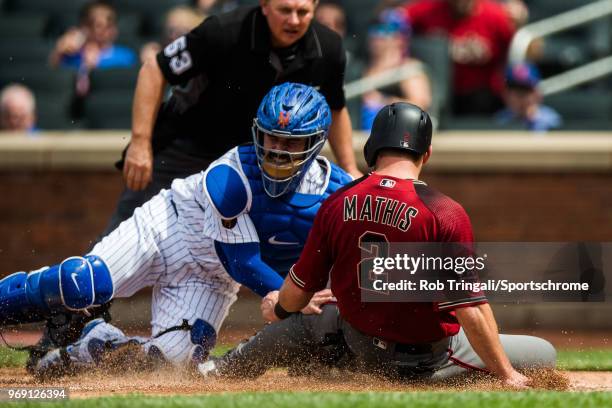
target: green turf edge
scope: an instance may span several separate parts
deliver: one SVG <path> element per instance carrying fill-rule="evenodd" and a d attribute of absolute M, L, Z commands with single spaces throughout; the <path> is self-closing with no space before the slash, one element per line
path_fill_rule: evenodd
<path fill-rule="evenodd" d="M 197 396 L 177 396 L 155 397 L 134 394 L 129 396 L 96 398 L 85 400 L 76 399 L 58 402 L 36 402 L 26 401 L 13 406 L 26 407 L 84 407 L 109 408 L 132 407 L 189 407 L 228 408 L 261 407 L 288 408 L 301 407 L 324 408 L 367 408 L 371 407 L 400 408 L 410 407 L 437 408 L 471 408 L 493 407 L 500 408 L 544 407 L 549 408 L 572 406 L 577 407 L 603 407 L 612 405 L 612 393 L 599 392 L 579 393 L 528 391 L 530 392 L 443 392 L 381 393 L 377 392 L 355 393 L 232 393 Z"/>
<path fill-rule="evenodd" d="M 25 365 L 28 355 L 27 351 L 19 351 L 11 349 L 7 347 L 0 347 L 0 368 L 5 367 L 22 367 Z"/>
<path fill-rule="evenodd" d="M 558 350 L 557 368 L 561 370 L 576 371 L 612 371 L 612 349 L 601 349 L 599 350 L 587 350 L 583 351 L 579 350 Z"/>

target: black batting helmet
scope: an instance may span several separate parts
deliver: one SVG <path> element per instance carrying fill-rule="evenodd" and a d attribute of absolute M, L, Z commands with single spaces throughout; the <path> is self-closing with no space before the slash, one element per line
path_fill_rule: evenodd
<path fill-rule="evenodd" d="M 418 107 L 412 104 L 402 102 L 398 102 L 384 107 L 380 110 L 375 118 L 370 135 L 364 147 L 364 155 L 367 163 L 371 168 L 375 165 L 378 152 L 383 149 L 397 149 L 412 152 L 419 154 L 424 154 L 428 149 L 431 143 L 432 135 L 432 123 L 428 114 Z"/>

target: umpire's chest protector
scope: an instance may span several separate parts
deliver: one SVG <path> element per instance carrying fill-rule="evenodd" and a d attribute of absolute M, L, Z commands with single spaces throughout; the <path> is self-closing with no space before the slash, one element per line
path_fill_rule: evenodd
<path fill-rule="evenodd" d="M 264 189 L 254 149 L 252 145 L 239 146 L 240 162 L 244 173 L 248 180 L 252 195 L 252 200 L 249 215 L 256 228 L 260 242 L 260 248 L 263 260 L 277 271 L 284 274 L 297 261 L 305 243 L 316 214 L 322 203 L 328 196 L 350 181 L 350 177 L 342 170 L 331 163 L 325 171 L 326 185 L 324 193 L 320 195 L 295 193 L 277 198 L 272 198 L 267 195 Z"/>

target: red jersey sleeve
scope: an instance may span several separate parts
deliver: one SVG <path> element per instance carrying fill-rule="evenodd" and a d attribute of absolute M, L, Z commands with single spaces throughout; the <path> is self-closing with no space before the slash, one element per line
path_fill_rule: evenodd
<path fill-rule="evenodd" d="M 474 255 L 472 244 L 474 241 L 473 231 L 469 217 L 462 206 L 448 197 L 441 194 L 433 193 L 427 201 L 430 209 L 434 215 L 438 229 L 438 237 L 437 241 L 441 242 L 456 243 L 464 243 L 468 246 L 452 246 L 453 256 L 470 256 Z M 440 311 L 472 306 L 488 302 L 483 291 L 475 292 L 471 291 L 452 293 L 449 297 L 449 301 L 436 303 L 436 310 Z M 474 273 L 472 276 L 464 275 L 464 278 L 471 281 L 479 281 L 478 276 Z"/>
<path fill-rule="evenodd" d="M 440 234 L 439 241 L 444 242 L 453 242 L 472 243 L 474 240 L 473 231 L 469 217 L 463 208 L 457 203 L 448 198 L 447 197 L 447 202 L 445 202 L 436 215 Z"/>
<path fill-rule="evenodd" d="M 304 248 L 296 264 L 292 266 L 289 272 L 289 276 L 296 285 L 307 292 L 315 292 L 326 288 L 329 277 L 329 273 L 333 265 L 330 242 L 330 232 L 327 227 L 331 224 L 327 220 L 329 209 L 327 205 L 329 198 L 321 207 L 316 216 L 312 227 L 310 231 Z"/>

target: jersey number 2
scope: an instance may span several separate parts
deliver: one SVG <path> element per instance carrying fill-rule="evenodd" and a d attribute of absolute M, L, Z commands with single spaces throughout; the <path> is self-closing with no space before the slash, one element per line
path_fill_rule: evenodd
<path fill-rule="evenodd" d="M 358 243 L 361 253 L 361 260 L 357 265 L 358 280 L 360 289 L 375 291 L 378 293 L 382 292 L 374 289 L 373 284 L 375 280 L 379 280 L 386 282 L 388 279 L 387 273 L 377 274 L 374 273 L 374 258 L 387 258 L 389 255 L 389 242 L 387 238 L 384 234 L 368 231 L 360 236 Z"/>

